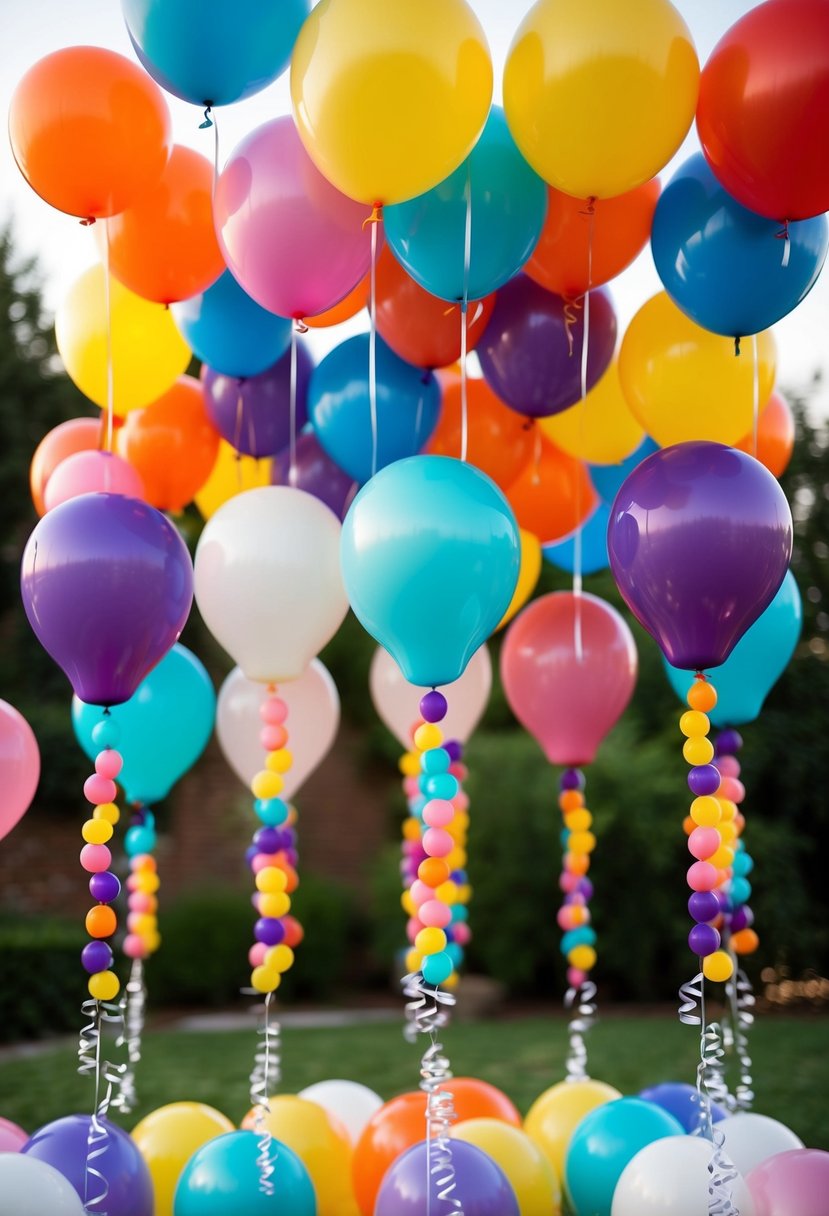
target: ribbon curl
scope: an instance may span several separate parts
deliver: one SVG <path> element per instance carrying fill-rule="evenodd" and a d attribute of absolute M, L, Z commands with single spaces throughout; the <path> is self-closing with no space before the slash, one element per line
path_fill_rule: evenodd
<path fill-rule="evenodd" d="M 585 1038 L 598 1019 L 596 999 L 597 987 L 593 981 L 587 980 L 578 988 L 569 988 L 564 996 L 564 1008 L 574 1010 L 568 1025 L 569 1045 L 566 1063 L 567 1081 L 576 1082 L 589 1079 L 587 1068 L 587 1051 Z"/>
<path fill-rule="evenodd" d="M 259 1188 L 264 1195 L 271 1196 L 275 1193 L 273 1178 L 275 1156 L 272 1152 L 273 1138 L 265 1119 L 270 1113 L 270 1096 L 272 1088 L 281 1080 L 281 1049 L 280 1026 L 277 1020 L 271 1020 L 271 1006 L 272 992 L 265 995 L 262 1022 L 257 1031 L 259 1039 L 255 1056 L 254 1067 L 250 1076 L 250 1101 L 254 1111 L 254 1130 L 259 1138 L 258 1145 L 257 1165 L 260 1179 Z"/>
<path fill-rule="evenodd" d="M 101 1031 L 104 1023 L 118 1024 L 123 1028 L 123 1013 L 120 1005 L 91 999 L 83 1002 L 81 1009 L 85 1022 L 80 1033 L 78 1052 L 78 1075 L 93 1077 L 95 1082 L 95 1100 L 88 1133 L 84 1181 L 84 1209 L 98 1216 L 107 1216 L 105 1203 L 110 1190 L 105 1175 L 93 1164 L 106 1152 L 110 1134 L 107 1125 L 107 1116 L 110 1106 L 119 1107 L 121 1087 L 127 1064 L 113 1064 L 102 1057 Z M 97 1193 L 90 1197 L 90 1180 L 97 1184 Z M 106 1086 L 101 1093 L 102 1080 Z"/>
<path fill-rule="evenodd" d="M 126 1046 L 127 1057 L 120 1089 L 116 1101 L 117 1109 L 126 1114 L 131 1113 L 137 1104 L 137 1094 L 135 1080 L 135 1070 L 141 1059 L 143 1030 L 144 1030 L 147 991 L 144 981 L 142 959 L 134 959 L 120 1005 L 123 1023 L 123 1030 L 116 1041 L 116 1047 Z"/>
<path fill-rule="evenodd" d="M 745 972 L 738 968 L 725 988 L 730 1002 L 732 1014 L 732 1034 L 729 1046 L 733 1046 L 739 1065 L 739 1075 L 732 1100 L 732 1109 L 736 1111 L 751 1111 L 755 1096 L 753 1088 L 753 1063 L 749 1051 L 748 1034 L 755 1021 L 754 1009 L 756 1002 L 752 984 Z"/>

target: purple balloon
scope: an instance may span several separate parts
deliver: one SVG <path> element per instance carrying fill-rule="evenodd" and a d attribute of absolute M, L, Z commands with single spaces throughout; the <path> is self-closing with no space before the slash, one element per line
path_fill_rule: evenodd
<path fill-rule="evenodd" d="M 88 704 L 110 706 L 127 702 L 146 676 L 176 642 L 189 614 L 193 597 L 193 567 L 187 547 L 175 527 L 158 511 L 141 501 L 117 494 L 93 493 L 71 499 L 46 514 L 35 527 L 24 552 L 21 573 L 21 591 L 25 611 L 39 642 L 67 675 L 78 698 Z"/>
<path fill-rule="evenodd" d="M 755 1205 L 755 1216 L 825 1216 L 829 1194 L 829 1153 L 821 1150 L 804 1148 L 779 1153 L 767 1159 L 746 1175 L 746 1181 Z"/>
<path fill-rule="evenodd" d="M 224 439 L 242 454 L 258 458 L 272 456 L 281 451 L 290 441 L 290 381 L 291 353 L 289 349 L 274 365 L 258 375 L 245 378 L 229 377 L 204 365 L 201 374 L 207 411 L 213 423 Z M 296 390 L 296 428 L 300 429 L 307 423 L 307 395 L 313 364 L 310 354 L 303 345 L 297 343 Z"/>
<path fill-rule="evenodd" d="M 720 444 L 700 441 L 674 445 L 652 454 L 628 476 L 617 495 L 610 513 L 608 540 L 611 569 L 621 594 L 638 620 L 656 639 L 669 663 L 684 670 L 703 671 L 721 665 L 746 631 L 771 603 L 788 569 L 792 548 L 792 517 L 786 498 L 774 476 L 752 456 Z"/>
<path fill-rule="evenodd" d="M 685 1083 L 675 1082 L 666 1082 L 641 1090 L 639 1098 L 657 1105 L 677 1119 L 687 1133 L 694 1133 L 700 1127 L 702 1108 L 696 1087 Z M 716 1103 L 711 1102 L 712 1122 L 719 1122 L 727 1117 L 728 1112 Z"/>
<path fill-rule="evenodd" d="M 320 499 L 342 520 L 360 486 L 326 454 L 312 431 L 299 436 L 296 447 L 295 476 L 294 485 Z M 271 480 L 273 484 L 290 485 L 290 452 L 286 449 L 278 454 L 273 460 Z"/>
<path fill-rule="evenodd" d="M 581 398 L 581 365 L 584 328 L 584 307 L 578 308 L 540 286 L 527 276 L 520 273 L 499 290 L 494 310 L 483 336 L 476 349 L 485 380 L 500 399 L 520 414 L 536 417 L 552 415 L 569 408 Z M 587 387 L 592 388 L 605 372 L 612 358 L 616 340 L 616 319 L 609 295 L 602 288 L 590 292 Z M 574 317 L 568 328 L 567 315 Z"/>
<path fill-rule="evenodd" d="M 451 1164 L 454 1171 L 455 1195 L 462 1204 L 464 1216 L 519 1216 L 519 1207 L 512 1187 L 500 1167 L 485 1153 L 474 1145 L 458 1140 L 450 1140 Z M 451 1206 L 439 1200 L 439 1179 L 444 1179 L 449 1170 L 441 1168 L 437 1174 L 428 1172 L 426 1141 L 414 1146 L 398 1157 L 385 1174 L 374 1206 L 374 1216 L 426 1216 L 429 1210 L 436 1213 Z M 431 1150 L 433 1163 L 437 1165 L 439 1149 L 433 1140 Z M 429 1183 L 432 1189 L 430 1206 L 427 1191 Z"/>
<path fill-rule="evenodd" d="M 103 1175 L 103 1182 L 92 1174 L 87 1175 L 88 1140 L 91 1120 L 87 1115 L 74 1114 L 49 1123 L 33 1134 L 21 1151 L 51 1165 L 68 1180 L 83 1201 L 95 1210 L 94 1203 L 107 1185 L 108 1190 L 99 1207 L 110 1216 L 153 1216 L 154 1208 L 153 1184 L 148 1167 L 131 1137 L 119 1127 L 106 1120 L 101 1121 L 107 1137 L 93 1143 L 93 1149 L 104 1148 L 103 1152 L 94 1159 L 94 1169 Z"/>

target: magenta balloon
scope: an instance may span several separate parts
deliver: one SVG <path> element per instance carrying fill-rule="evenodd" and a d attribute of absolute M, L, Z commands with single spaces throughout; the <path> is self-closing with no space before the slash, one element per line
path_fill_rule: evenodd
<path fill-rule="evenodd" d="M 300 319 L 326 311 L 346 296 L 370 268 L 371 226 L 362 227 L 368 215 L 367 207 L 344 196 L 322 176 L 305 151 L 290 115 L 260 125 L 236 147 L 218 181 L 214 201 L 216 231 L 227 265 L 246 292 L 263 307 L 285 317 Z"/>
<path fill-rule="evenodd" d="M 641 624 L 654 636 L 672 666 L 701 672 L 723 663 L 746 631 L 771 603 L 785 576 L 792 553 L 792 519 L 788 503 L 775 477 L 753 457 L 724 445 L 700 441 L 675 445 L 653 453 L 630 474 L 618 491 L 609 519 L 608 544 L 611 568 L 621 594 Z"/>
<path fill-rule="evenodd" d="M 17 709 L 0 699 L 0 839 L 6 836 L 16 825 L 27 811 L 35 795 L 40 775 L 40 755 L 36 739 L 30 725 Z M 17 1126 L 0 1119 L 0 1151 L 17 1151 L 3 1146 L 10 1135 L 9 1130 Z"/>
<path fill-rule="evenodd" d="M 783 1152 L 768 1159 L 751 1171 L 745 1178 L 755 1206 L 755 1216 L 825 1216 L 829 1207 L 829 1153 L 821 1150 L 805 1148 Z"/>
<path fill-rule="evenodd" d="M 620 717 L 633 694 L 638 663 L 634 639 L 625 621 L 611 605 L 593 595 L 558 592 L 536 599 L 520 612 L 508 629 L 501 652 L 501 675 L 507 700 L 519 721 L 537 739 L 551 764 L 578 766 L 592 762 L 602 741 Z M 580 609 L 581 657 L 577 651 L 578 613 Z"/>
<path fill-rule="evenodd" d="M 261 373 L 243 378 L 230 377 L 203 364 L 201 373 L 206 409 L 211 420 L 222 436 L 239 453 L 257 458 L 273 456 L 288 444 L 290 436 L 290 400 L 291 354 L 289 350 L 272 366 Z M 313 361 L 305 346 L 298 343 L 296 353 L 296 426 L 298 431 L 307 423 L 307 399 Z"/>
<path fill-rule="evenodd" d="M 0 1152 L 19 1152 L 30 1136 L 18 1125 L 0 1116 Z"/>
<path fill-rule="evenodd" d="M 145 503 L 116 494 L 95 493 L 68 500 L 42 518 L 29 538 L 22 560 L 21 589 L 26 615 L 41 644 L 67 675 L 77 696 L 87 704 L 114 705 L 128 701 L 144 678 L 176 642 L 189 614 L 193 596 L 193 567 L 187 547 L 175 527 L 161 513 Z"/>

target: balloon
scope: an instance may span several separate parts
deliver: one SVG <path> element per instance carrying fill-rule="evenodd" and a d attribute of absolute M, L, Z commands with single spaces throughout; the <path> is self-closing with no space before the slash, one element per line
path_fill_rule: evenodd
<path fill-rule="evenodd" d="M 143 300 L 114 279 L 110 277 L 112 375 L 114 412 L 123 415 L 132 409 L 144 407 L 164 394 L 187 368 L 191 354 L 175 325 L 170 312 L 161 305 Z M 76 280 L 56 312 L 55 329 L 58 350 L 70 377 L 83 393 L 101 407 L 107 405 L 108 379 L 107 336 L 108 321 L 105 270 L 99 265 L 89 268 Z"/>
<path fill-rule="evenodd" d="M 615 464 L 629 456 L 643 440 L 643 429 L 631 412 L 622 390 L 619 378 L 618 363 L 614 360 L 595 385 L 584 398 L 569 408 L 542 420 L 539 425 L 543 433 L 562 450 L 571 456 L 596 464 Z"/>
<path fill-rule="evenodd" d="M 611 507 L 619 489 L 630 473 L 649 455 L 658 450 L 658 445 L 647 435 L 636 449 L 622 461 L 611 465 L 589 465 L 590 480 L 603 503 Z"/>
<path fill-rule="evenodd" d="M 578 768 L 593 761 L 599 746 L 626 708 L 634 689 L 638 664 L 635 643 L 626 622 L 611 606 L 595 596 L 562 591 L 545 595 L 525 608 L 507 632 L 501 654 L 501 675 L 507 699 L 518 720 L 535 737 L 550 763 Z M 551 713 L 551 706 L 566 706 L 566 713 Z"/>
<path fill-rule="evenodd" d="M 453 1077 L 451 1087 L 458 1124 L 470 1119 L 491 1118 L 505 1122 L 517 1128 L 521 1126 L 521 1117 L 515 1106 L 506 1094 L 495 1086 L 476 1078 L 462 1077 Z"/>
<path fill-rule="evenodd" d="M 531 255 L 541 233 L 547 209 L 546 187 L 518 151 L 501 108 L 493 105 L 479 139 L 465 161 L 443 181 L 422 195 L 384 210 L 385 237 L 395 256 L 422 288 L 445 300 L 479 299 L 495 291 L 516 274 Z M 466 251 L 467 211 L 470 215 L 468 259 Z"/>
<path fill-rule="evenodd" d="M 298 437 L 296 444 L 293 478 L 291 482 L 291 458 L 290 449 L 286 448 L 274 458 L 272 472 L 272 484 L 293 485 L 315 496 L 327 505 L 342 520 L 359 487 L 323 450 L 313 432 L 309 431 Z"/>
<path fill-rule="evenodd" d="M 377 648 L 372 659 L 369 675 L 369 685 L 372 701 L 379 717 L 405 750 L 410 749 L 412 740 L 412 727 L 418 718 L 418 702 L 426 686 L 417 689 L 407 682 L 394 659 L 382 646 Z M 474 653 L 461 677 L 445 689 L 449 708 L 441 726 L 444 737 L 465 743 L 473 732 L 488 705 L 492 681 L 492 667 L 488 648 L 484 645 Z"/>
<path fill-rule="evenodd" d="M 40 753 L 34 733 L 25 718 L 11 705 L 0 699 L 0 786 L 3 791 L 3 798 L 0 804 L 0 841 L 4 838 L 18 823 L 29 808 L 36 792 L 40 775 Z M 7 1136 L 14 1140 L 14 1134 L 7 1129 L 22 1130 L 2 1119 L 0 1123 L 0 1152 L 17 1151 L 6 1144 Z"/>
<path fill-rule="evenodd" d="M 786 400 L 779 391 L 775 389 L 759 416 L 757 430 L 757 449 L 755 454 L 753 429 L 735 445 L 741 450 L 755 456 L 778 478 L 784 473 L 790 461 L 795 441 L 795 422 L 790 408 Z"/>
<path fill-rule="evenodd" d="M 600 502 L 581 526 L 581 551 L 580 570 L 583 575 L 594 574 L 609 567 L 609 557 L 607 545 L 607 534 L 610 512 L 606 503 Z M 557 542 L 543 546 L 542 553 L 544 560 L 569 573 L 574 573 L 576 569 L 576 542 L 575 533 Z"/>
<path fill-rule="evenodd" d="M 780 225 L 750 211 L 734 200 L 717 180 L 700 152 L 682 164 L 661 195 L 653 221 L 652 250 L 657 271 L 671 299 L 697 324 L 716 333 L 734 337 L 757 333 L 776 323 L 795 308 L 814 286 L 825 260 L 829 241 L 829 226 L 824 215 L 790 226 L 786 263 L 782 260 L 780 242 L 775 239 Z"/>
<path fill-rule="evenodd" d="M 82 494 L 101 491 L 141 499 L 146 498 L 143 481 L 137 469 L 119 456 L 103 450 L 87 450 L 77 452 L 64 459 L 55 469 L 49 479 L 44 492 L 44 505 L 47 512 L 65 502 Z"/>
<path fill-rule="evenodd" d="M 285 318 L 278 317 L 260 306 L 247 294 L 228 270 L 224 270 L 218 279 L 202 293 L 194 295 L 174 305 L 172 311 L 176 325 L 197 358 L 216 372 L 229 376 L 244 378 L 255 375 L 272 366 L 286 351 L 290 343 L 291 323 Z"/>
<path fill-rule="evenodd" d="M 638 1096 L 642 1099 L 656 1104 L 677 1119 L 687 1133 L 691 1134 L 700 1131 L 702 1108 L 697 1087 L 688 1084 L 676 1082 L 666 1082 L 642 1090 Z M 717 1123 L 727 1117 L 727 1111 L 715 1102 L 710 1104 L 712 1122 Z"/>
<path fill-rule="evenodd" d="M 201 106 L 224 106 L 255 94 L 276 79 L 286 68 L 298 33 L 310 7 L 309 0 L 280 0 L 277 4 L 263 5 L 256 0 L 234 0 L 234 4 L 213 4 L 206 13 L 202 0 L 122 0 L 121 6 L 133 46 L 143 66 L 164 89 L 182 99 Z"/>
<path fill-rule="evenodd" d="M 102 419 L 81 417 L 64 421 L 47 433 L 36 448 L 30 467 L 30 490 L 35 508 L 39 516 L 47 513 L 44 498 L 46 484 L 58 465 L 69 457 L 79 452 L 98 450 L 102 445 Z"/>
<path fill-rule="evenodd" d="M 612 1197 L 612 1206 L 607 1210 L 611 1216 L 698 1216 L 709 1208 L 710 1165 L 714 1149 L 710 1141 L 691 1136 L 671 1137 L 646 1144 L 628 1163 L 620 1177 Z M 727 1185 L 734 1211 L 743 1216 L 752 1216 L 753 1206 L 745 1181 L 738 1173 Z"/>
<path fill-rule="evenodd" d="M 474 1146 L 479 1149 L 502 1170 L 516 1197 L 520 1216 L 559 1216 L 561 1201 L 560 1185 L 546 1157 L 525 1132 L 495 1119 L 481 1118 L 467 1121 L 453 1128 L 450 1134 L 452 1138 Z"/>
<path fill-rule="evenodd" d="M 449 176 L 470 152 L 486 121 L 492 94 L 492 66 L 485 35 L 477 18 L 464 0 L 426 0 L 390 6 L 381 0 L 325 0 L 312 11 L 295 45 L 291 66 L 291 88 L 294 117 L 303 142 L 323 175 L 345 194 L 368 205 L 396 203 L 424 193 Z"/>
<path fill-rule="evenodd" d="M 541 547 L 536 536 L 524 529 L 519 529 L 521 555 L 518 582 L 511 601 L 504 615 L 497 626 L 497 630 L 502 629 L 528 601 L 536 587 L 541 571 Z"/>
<path fill-rule="evenodd" d="M 0 1154 L 17 1153 L 29 1138 L 28 1134 L 18 1125 L 7 1119 L 0 1117 Z"/>
<path fill-rule="evenodd" d="M 768 1159 L 749 1173 L 746 1181 L 755 1205 L 755 1216 L 820 1216 L 824 1210 L 829 1179 L 829 1152 L 812 1149 L 802 1149 L 780 1153 Z"/>
<path fill-rule="evenodd" d="M 467 459 L 493 479 L 502 490 L 507 490 L 533 455 L 534 433 L 531 424 L 503 405 L 484 380 L 470 378 L 467 382 Z M 442 406 L 438 423 L 429 443 L 428 452 L 438 455 L 460 457 L 462 441 L 462 393 L 460 377 L 448 372 L 440 376 L 442 388 Z"/>
<path fill-rule="evenodd" d="M 208 522 L 201 535 L 195 557 L 195 595 L 205 625 L 250 679 L 266 683 L 296 679 L 337 631 L 348 609 L 339 563 L 340 523 L 331 511 L 312 495 L 291 487 L 269 486 L 240 495 L 225 503 Z"/>
<path fill-rule="evenodd" d="M 419 455 L 383 468 L 356 496 L 343 525 L 341 552 L 343 576 L 351 607 L 364 627 L 393 656 L 408 682 L 423 686 L 447 685 L 460 677 L 475 650 L 484 642 L 508 608 L 517 583 L 520 559 L 519 532 L 511 507 L 493 482 L 473 466 L 445 457 Z"/>
<path fill-rule="evenodd" d="M 621 7 L 613 0 L 538 0 L 519 26 L 509 51 L 504 72 L 504 106 L 513 136 L 529 162 L 548 183 L 577 198 L 606 198 L 627 192 L 654 176 L 675 154 L 690 127 L 697 101 L 699 66 L 691 35 L 679 12 L 666 0 L 636 0 Z"/>
<path fill-rule="evenodd" d="M 95 1160 L 95 1168 L 104 1178 L 97 1179 L 87 1173 L 87 1159 L 91 1122 L 90 1115 L 73 1114 L 54 1121 L 37 1130 L 20 1151 L 26 1155 L 54 1167 L 70 1184 L 88 1206 L 97 1202 L 96 1196 L 102 1195 L 108 1216 L 153 1216 L 154 1209 L 152 1180 L 147 1166 L 131 1137 L 119 1127 L 105 1119 L 98 1119 L 106 1134 L 105 1149 Z"/>
<path fill-rule="evenodd" d="M 9 135 L 15 160 L 27 183 L 50 205 L 71 215 L 90 220 L 112 216 L 124 210 L 160 178 L 171 150 L 170 117 L 162 94 L 138 66 L 117 53 L 100 47 L 79 46 L 63 48 L 44 57 L 25 73 L 15 89 L 9 109 Z"/>
<path fill-rule="evenodd" d="M 829 136 L 829 32 L 823 0 L 773 0 L 750 10 L 728 30 L 715 47 L 702 75 L 696 125 L 704 153 L 719 180 L 735 199 L 757 213 L 781 221 L 809 218 L 829 209 L 829 194 L 822 151 Z"/>
<path fill-rule="evenodd" d="M 175 643 L 189 615 L 193 593 L 192 563 L 186 547 L 175 527 L 153 507 L 121 495 L 98 493 L 74 498 L 47 514 L 35 527 L 22 557 L 21 590 L 26 615 L 40 643 L 63 670 L 80 699 L 91 704 L 110 706 L 128 701 L 144 678 Z"/>
<path fill-rule="evenodd" d="M 527 462 L 519 476 L 508 488 L 508 497 L 521 527 L 534 533 L 542 544 L 555 541 L 570 534 L 586 520 L 596 505 L 597 500 L 583 462 L 574 460 L 538 434 L 536 455 Z"/>
<path fill-rule="evenodd" d="M 209 477 L 218 456 L 219 436 L 208 410 L 200 382 L 191 376 L 181 376 L 165 394 L 145 408 L 131 412 L 118 433 L 117 444 L 119 452 L 135 467 L 142 481 L 146 500 L 159 509 L 178 513 L 187 505 Z"/>
<path fill-rule="evenodd" d="M 443 1154 L 436 1144 L 424 1141 L 411 1148 L 391 1166 L 379 1189 L 373 1216 L 422 1216 L 433 1208 L 439 1208 L 444 1186 L 441 1181 L 450 1170 L 439 1167 L 438 1162 L 443 1160 Z M 492 1158 L 474 1145 L 458 1140 L 451 1143 L 451 1168 L 456 1196 L 462 1197 L 464 1216 L 521 1216 L 515 1193 L 505 1174 Z"/>
<path fill-rule="evenodd" d="M 778 1154 L 804 1148 L 802 1140 L 789 1128 L 781 1122 L 763 1115 L 751 1112 L 738 1112 L 723 1120 L 719 1129 L 724 1136 L 723 1151 L 741 1174 L 748 1175 L 764 1162 Z"/>
<path fill-rule="evenodd" d="M 333 678 L 319 659 L 314 659 L 298 678 L 289 682 L 279 692 L 287 706 L 291 739 L 290 748 L 293 759 L 291 767 L 283 774 L 284 788 L 281 797 L 288 800 L 293 797 L 329 752 L 334 742 L 340 722 L 340 700 Z M 262 769 L 263 757 L 259 735 L 261 728 L 260 708 L 268 695 L 266 687 L 247 679 L 238 666 L 226 677 L 219 694 L 216 718 L 217 738 L 225 759 L 244 785 L 249 789 L 254 776 Z"/>
<path fill-rule="evenodd" d="M 216 699 L 210 676 L 197 656 L 180 644 L 176 644 L 147 675 L 129 701 L 110 710 L 112 719 L 120 729 L 118 748 L 124 762 L 118 780 L 129 802 L 153 805 L 166 798 L 173 786 L 195 764 L 211 738 L 216 710 Z M 93 737 L 94 728 L 101 721 L 100 711 L 75 697 L 72 703 L 72 720 L 76 738 L 92 761 L 100 750 Z"/>
<path fill-rule="evenodd" d="M 330 308 L 318 314 L 304 318 L 304 323 L 311 328 L 327 328 L 341 323 L 353 317 L 367 306 L 370 292 L 370 270 L 348 294 Z M 376 269 L 379 273 L 379 261 Z"/>
<path fill-rule="evenodd" d="M 671 665 L 697 672 L 722 664 L 745 632 L 770 604 L 785 576 L 792 550 L 792 516 L 782 490 L 769 472 L 750 456 L 715 443 L 679 444 L 650 455 L 627 479 L 615 499 L 608 531 L 611 568 L 621 594 L 638 620 L 656 639 Z"/>
<path fill-rule="evenodd" d="M 478 347 L 478 355 L 484 377 L 500 399 L 519 413 L 535 417 L 558 413 L 581 399 L 581 373 L 584 314 L 583 309 L 569 321 L 572 306 L 543 288 L 525 275 L 518 275 L 500 290 L 492 317 Z M 590 293 L 590 324 L 588 342 L 587 389 L 591 389 L 605 372 L 612 358 L 616 339 L 616 320 L 609 297 L 603 288 Z"/>
<path fill-rule="evenodd" d="M 698 326 L 676 307 L 667 294 L 661 292 L 643 305 L 628 326 L 619 352 L 619 372 L 622 388 L 632 413 L 652 438 L 663 447 L 690 440 L 706 440 L 733 444 L 751 428 L 754 408 L 754 344 L 747 344 L 743 354 L 736 358 L 733 343 Z M 776 349 L 773 333 L 766 331 L 757 336 L 757 359 L 758 407 L 762 408 L 770 396 L 775 377 Z"/>
<path fill-rule="evenodd" d="M 655 178 L 612 198 L 595 200 L 593 213 L 586 209 L 584 201 L 548 186 L 547 216 L 539 241 L 524 268 L 525 273 L 546 289 L 568 299 L 574 299 L 616 277 L 633 261 L 649 240 L 654 211 L 660 190 L 659 180 Z"/>
<path fill-rule="evenodd" d="M 440 409 L 440 390 L 435 377 L 404 362 L 379 339 L 376 351 L 376 384 L 377 406 L 376 437 L 376 469 L 374 458 L 375 439 L 372 429 L 369 384 L 369 334 L 358 334 L 334 348 L 314 370 L 309 389 L 308 412 L 317 439 L 330 458 L 352 478 L 362 483 L 367 482 L 377 470 L 420 451 L 434 430 Z"/>
<path fill-rule="evenodd" d="M 598 1107 L 622 1096 L 616 1089 L 600 1081 L 587 1079 L 582 1081 L 558 1083 L 539 1096 L 530 1108 L 524 1123 L 524 1130 L 546 1155 L 552 1166 L 559 1181 L 563 1181 L 566 1154 L 574 1130 L 588 1113 Z"/>
<path fill-rule="evenodd" d="M 802 626 L 802 603 L 799 589 L 792 573 L 788 570 L 773 600 L 737 643 L 725 663 L 718 669 L 714 678 L 718 696 L 717 705 L 708 713 L 711 720 L 717 728 L 737 727 L 753 721 L 759 716 L 766 698 L 789 664 L 800 637 Z M 665 662 L 666 671 L 671 685 L 684 704 L 686 695 L 694 679 L 689 672 L 676 669 Z"/>
<path fill-rule="evenodd" d="M 370 1119 L 383 1105 L 382 1098 L 366 1086 L 349 1080 L 331 1079 L 312 1084 L 301 1091 L 298 1097 L 319 1105 L 345 1128 L 354 1144 L 356 1143 Z"/>
<path fill-rule="evenodd" d="M 219 178 L 214 200 L 216 230 L 227 265 L 246 292 L 261 306 L 285 317 L 300 318 L 325 311 L 346 296 L 365 275 L 370 265 L 371 238 L 370 225 L 364 228 L 365 208 L 343 195 L 319 172 L 304 149 L 291 118 L 287 115 L 258 127 L 235 148 Z"/>
<path fill-rule="evenodd" d="M 22 1154 L 16 1150 L 3 1150 L 0 1156 L 0 1191 L 3 1197 L 3 1206 L 10 1216 L 49 1216 L 84 1216 L 86 1211 L 77 1192 L 60 1172 L 47 1163 Z"/>
<path fill-rule="evenodd" d="M 269 459 L 259 460 L 239 455 L 230 445 L 221 439 L 216 462 L 210 475 L 195 497 L 195 502 L 204 519 L 210 519 L 225 502 L 246 491 L 266 486 L 271 483 L 272 463 Z"/>
<path fill-rule="evenodd" d="M 314 1188 L 307 1170 L 294 1152 L 284 1144 L 272 1141 L 268 1149 L 268 1163 L 273 1192 L 263 1189 L 260 1174 L 260 1136 L 250 1130 L 227 1133 L 210 1140 L 199 1148 L 184 1168 L 175 1191 L 174 1216 L 227 1216 L 231 1212 L 254 1216 L 273 1216 L 276 1195 L 279 1216 L 317 1216 L 318 1212 Z"/>
<path fill-rule="evenodd" d="M 211 1106 L 195 1102 L 176 1102 L 161 1107 L 149 1114 L 136 1125 L 132 1132 L 132 1138 L 148 1167 L 152 1178 L 155 1200 L 155 1216 L 173 1216 L 173 1198 L 179 1178 L 191 1158 L 203 1145 L 224 1133 L 233 1132 L 233 1125 L 229 1119 Z"/>
<path fill-rule="evenodd" d="M 288 444 L 290 436 L 291 352 L 287 351 L 268 369 L 254 376 L 243 378 L 235 378 L 218 373 L 204 364 L 201 373 L 208 416 L 223 438 L 242 454 L 259 458 L 274 455 Z M 298 431 L 307 422 L 307 398 L 313 363 L 306 346 L 296 343 L 295 422 Z"/>

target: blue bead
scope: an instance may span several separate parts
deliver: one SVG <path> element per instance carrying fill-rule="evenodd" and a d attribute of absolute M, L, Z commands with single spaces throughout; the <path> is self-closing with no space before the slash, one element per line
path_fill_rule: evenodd
<path fill-rule="evenodd" d="M 273 827 L 281 825 L 287 820 L 289 812 L 286 804 L 280 797 L 270 799 L 257 799 L 254 804 L 255 811 L 261 822 L 267 826 Z"/>
<path fill-rule="evenodd" d="M 748 902 L 751 896 L 752 888 L 750 882 L 744 877 L 736 877 L 732 879 L 730 895 L 733 906 L 737 907 Z"/>
<path fill-rule="evenodd" d="M 433 775 L 447 772 L 451 763 L 449 755 L 442 747 L 438 747 L 425 752 L 421 755 L 421 769 L 425 774 Z"/>
<path fill-rule="evenodd" d="M 154 813 L 147 808 L 143 808 L 143 821 L 140 826 L 155 830 L 156 820 Z"/>
<path fill-rule="evenodd" d="M 468 880 L 468 876 L 465 870 L 461 869 L 458 869 L 450 873 L 450 880 L 459 885 L 465 885 Z"/>
<path fill-rule="evenodd" d="M 452 961 L 455 968 L 459 968 L 462 964 L 464 959 L 464 951 L 462 947 L 456 943 L 452 942 L 447 944 L 445 951 Z"/>
<path fill-rule="evenodd" d="M 560 833 L 560 843 L 563 850 L 567 852 L 569 843 L 570 833 L 569 829 L 563 828 Z"/>
<path fill-rule="evenodd" d="M 152 852 L 156 846 L 156 835 L 153 829 L 142 826 L 136 826 L 128 829 L 124 838 L 125 851 L 130 857 Z"/>
<path fill-rule="evenodd" d="M 448 979 L 454 968 L 448 949 L 424 958 L 422 965 L 422 973 L 425 981 L 430 984 L 437 985 Z"/>
<path fill-rule="evenodd" d="M 733 866 L 733 870 L 735 877 L 740 877 L 745 878 L 751 873 L 754 867 L 754 860 L 747 852 L 737 853 L 734 859 Z"/>
<path fill-rule="evenodd" d="M 95 745 L 101 749 L 109 747 L 114 747 L 118 742 L 120 735 L 119 727 L 111 716 L 105 717 L 93 727 L 91 734 L 92 740 Z"/>
<path fill-rule="evenodd" d="M 428 800 L 426 797 L 422 796 L 411 800 L 409 804 L 410 814 L 422 822 L 423 812 Z"/>
<path fill-rule="evenodd" d="M 565 957 L 575 948 L 579 946 L 594 946 L 597 940 L 595 931 L 589 926 L 582 926 L 565 933 L 562 937 L 560 947 L 562 953 Z"/>
<path fill-rule="evenodd" d="M 425 783 L 421 777 L 423 792 L 430 798 L 437 798 L 449 801 L 456 797 L 459 790 L 459 784 L 456 778 L 448 773 L 425 777 Z"/>
<path fill-rule="evenodd" d="M 465 905 L 460 904 L 456 904 L 451 907 L 452 922 L 467 922 L 469 914 L 468 909 Z"/>

